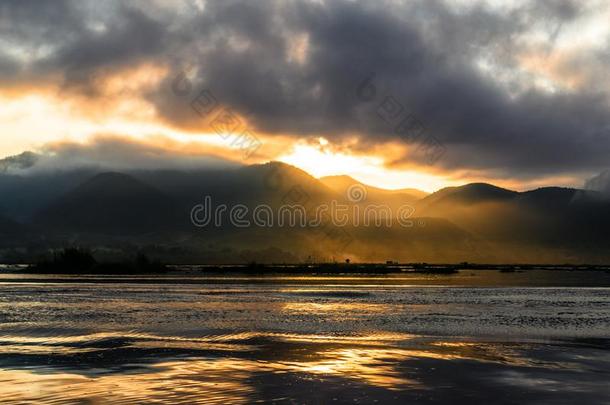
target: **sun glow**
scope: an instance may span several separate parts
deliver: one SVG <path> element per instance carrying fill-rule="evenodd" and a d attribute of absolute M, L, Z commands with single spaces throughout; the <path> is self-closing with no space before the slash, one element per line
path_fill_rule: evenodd
<path fill-rule="evenodd" d="M 294 165 L 317 177 L 346 174 L 369 185 L 391 189 L 412 187 L 431 192 L 453 183 L 445 178 L 415 170 L 399 170 L 386 167 L 385 160 L 377 153 L 357 154 L 349 150 L 335 150 L 327 139 L 320 137 L 316 143 L 298 142 L 293 144 L 291 140 L 265 136 L 260 134 L 264 156 L 255 156 L 244 162 L 226 139 L 215 133 L 195 133 L 171 127 L 156 118 L 153 110 L 124 94 L 117 103 L 109 103 L 106 115 L 70 99 L 61 99 L 53 91 L 46 92 L 15 94 L 0 94 L 0 101 L 3 105 L 0 115 L 5 133 L 14 135 L 0 139 L 0 149 L 3 155 L 18 154 L 25 150 L 36 150 L 55 143 L 69 142 L 88 143 L 100 136 L 113 135 L 137 142 L 141 142 L 184 153 L 196 154 L 201 153 L 213 155 L 246 164 L 277 160 Z"/>
<path fill-rule="evenodd" d="M 26 150 L 40 150 L 57 143 L 74 142 L 84 144 L 90 143 L 100 136 L 108 136 L 119 137 L 129 141 L 141 142 L 171 150 L 178 150 L 195 154 L 209 154 L 236 161 L 242 156 L 237 154 L 228 141 L 216 133 L 203 132 L 199 133 L 184 131 L 168 126 L 156 119 L 153 111 L 149 111 L 139 103 L 123 99 L 120 106 L 116 104 L 112 113 L 103 114 L 86 110 L 72 100 L 62 100 L 51 92 L 30 93 L 12 96 L 0 94 L 0 101 L 4 107 L 0 110 L 0 118 L 5 136 L 0 137 L 0 157 L 18 154 Z"/>
<path fill-rule="evenodd" d="M 416 188 L 428 192 L 432 192 L 444 187 L 461 184 L 459 181 L 453 181 L 444 177 L 411 170 L 403 170 L 391 169 L 385 166 L 384 161 L 381 157 L 350 154 L 343 152 L 332 151 L 323 147 L 327 145 L 327 140 L 321 140 L 320 146 L 316 145 L 301 143 L 295 145 L 290 153 L 280 156 L 277 160 L 299 167 L 316 177 L 321 177 L 335 175 L 348 175 L 366 184 L 387 189 Z"/>

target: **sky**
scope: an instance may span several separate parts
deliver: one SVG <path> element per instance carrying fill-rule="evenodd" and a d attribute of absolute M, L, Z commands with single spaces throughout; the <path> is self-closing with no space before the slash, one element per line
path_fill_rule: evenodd
<path fill-rule="evenodd" d="M 363 1 L 354 0 L 160 1 L 57 1 L 3 0 L 0 5 L 0 158 L 33 151 L 61 162 L 113 161 L 126 165 L 151 164 L 151 156 L 181 166 L 197 165 L 250 164 L 278 160 L 295 165 L 318 177 L 345 173 L 365 183 L 387 188 L 415 187 L 427 191 L 480 180 L 520 190 L 550 185 L 579 186 L 610 167 L 610 2 L 598 0 L 467 1 L 463 0 Z"/>

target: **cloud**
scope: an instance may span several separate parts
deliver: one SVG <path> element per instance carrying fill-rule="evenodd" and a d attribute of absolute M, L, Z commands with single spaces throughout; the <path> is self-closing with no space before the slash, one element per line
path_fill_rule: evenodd
<path fill-rule="evenodd" d="M 0 160 L 0 172 L 25 175 L 42 172 L 60 171 L 77 169 L 116 170 L 191 170 L 207 168 L 219 168 L 236 167 L 235 163 L 214 156 L 170 150 L 164 147 L 143 142 L 131 141 L 119 136 L 100 136 L 87 143 L 64 142 L 49 144 L 36 153 L 30 152 Z"/>
<path fill-rule="evenodd" d="M 610 197 L 610 170 L 606 170 L 591 178 L 586 181 L 584 189 L 586 190 L 599 192 L 606 197 Z"/>
<path fill-rule="evenodd" d="M 39 157 L 37 154 L 30 152 L 25 152 L 14 156 L 10 156 L 0 160 L 0 173 L 5 173 L 13 171 L 17 171 L 26 170 L 36 165 Z"/>
<path fill-rule="evenodd" d="M 402 1 L 284 1 L 264 0 L 256 1 L 206 1 L 203 7 L 185 1 L 170 9 L 161 2 L 132 2 L 129 6 L 116 2 L 57 2 L 55 7 L 26 1 L 5 2 L 1 7 L 0 35 L 16 50 L 0 56 L 0 73 L 6 81 L 15 76 L 35 78 L 61 75 L 61 85 L 96 98 L 95 83 L 88 79 L 93 72 L 125 69 L 137 63 L 153 63 L 167 67 L 168 75 L 154 88 L 142 92 L 141 97 L 154 105 L 159 116 L 171 125 L 192 130 L 210 129 L 209 116 L 202 120 L 188 106 L 202 89 L 210 90 L 222 108 L 229 108 L 252 129 L 267 134 L 290 135 L 296 138 L 323 137 L 337 143 L 357 135 L 361 150 L 397 140 L 414 146 L 394 164 L 425 160 L 416 151 L 418 143 L 395 132 L 399 117 L 386 122 L 379 114 L 381 104 L 391 96 L 403 114 L 411 113 L 425 125 L 425 134 L 434 136 L 447 150 L 436 166 L 445 170 L 491 171 L 530 178 L 565 173 L 587 173 L 605 168 L 610 151 L 610 116 L 608 109 L 608 44 L 571 43 L 569 39 L 609 11 L 601 2 L 551 1 L 524 1 L 493 6 L 486 2 Z M 553 70 L 522 63 L 529 54 L 544 58 L 555 52 Z M 375 98 L 363 100 L 356 91 L 372 72 Z M 171 90 L 177 76 L 184 73 L 189 80 L 189 91 L 177 93 Z M 580 79 L 567 88 L 562 84 L 577 73 Z"/>

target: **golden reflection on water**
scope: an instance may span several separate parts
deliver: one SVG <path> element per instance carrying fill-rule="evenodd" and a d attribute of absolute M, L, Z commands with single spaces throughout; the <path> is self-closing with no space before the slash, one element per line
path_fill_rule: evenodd
<path fill-rule="evenodd" d="M 522 351 L 529 346 L 527 343 L 519 343 L 519 350 L 516 350 L 509 345 L 501 345 L 482 342 L 467 342 L 445 341 L 431 342 L 428 344 L 435 348 L 435 353 L 452 353 L 456 358 L 474 360 L 480 362 L 486 362 L 508 364 L 512 366 L 525 367 L 544 367 L 550 369 L 558 369 L 563 368 L 567 369 L 575 367 L 574 365 L 566 362 L 554 361 L 546 361 L 542 359 L 534 359 L 523 356 Z"/>
<path fill-rule="evenodd" d="M 231 404 L 247 403 L 254 389 L 243 382 L 250 375 L 242 361 L 230 359 L 217 359 L 160 363 L 153 366 L 146 373 L 132 374 L 117 374 L 92 377 L 68 373 L 50 373 L 4 370 L 0 370 L 0 403 L 49 403 L 53 402 L 70 403 L 87 403 L 91 404 L 106 403 L 120 404 L 149 403 L 162 400 L 172 403 Z"/>
<path fill-rule="evenodd" d="M 2 345 L 0 348 L 0 355 L 15 354 L 41 355 L 48 354 L 71 354 L 92 352 L 98 350 L 94 348 L 79 348 L 60 346 L 36 345 Z"/>
<path fill-rule="evenodd" d="M 286 369 L 292 372 L 301 372 L 321 376 L 335 376 L 352 379 L 361 380 L 370 385 L 395 390 L 422 387 L 419 382 L 405 378 L 394 366 L 396 362 L 407 359 L 409 355 L 406 351 L 402 350 L 375 348 L 368 349 L 358 348 L 347 348 L 345 349 L 332 350 L 319 353 L 320 359 L 304 362 L 281 362 L 275 365 L 275 368 Z"/>
<path fill-rule="evenodd" d="M 224 342 L 242 340 L 260 336 L 260 334 L 253 332 L 247 332 L 222 335 L 216 335 L 200 337 L 189 337 L 169 335 L 158 335 L 150 333 L 136 332 L 131 333 L 127 332 L 101 332 L 84 335 L 64 336 L 53 336 L 51 339 L 46 336 L 24 336 L 14 335 L 10 336 L 4 335 L 0 335 L 0 342 L 21 343 L 27 344 L 36 343 L 49 343 L 51 340 L 53 344 L 90 343 L 115 338 L 160 341 L 192 342 L 203 343 Z"/>
<path fill-rule="evenodd" d="M 23 402 L 51 402 L 59 398 L 65 402 L 76 401 L 90 403 L 136 403 L 141 401 L 150 402 L 156 399 L 178 403 L 229 403 L 236 404 L 248 402 L 255 393 L 255 388 L 248 384 L 248 380 L 256 373 L 282 374 L 287 373 L 305 373 L 321 379 L 335 377 L 358 380 L 373 386 L 396 390 L 419 387 L 420 383 L 404 378 L 392 365 L 409 356 L 407 351 L 384 349 L 346 349 L 317 352 L 312 360 L 286 361 L 258 361 L 231 358 L 192 360 L 168 362 L 152 365 L 144 373 L 115 374 L 90 377 L 77 374 L 51 372 L 46 375 L 42 369 L 36 372 L 0 370 L 0 403 Z"/>
<path fill-rule="evenodd" d="M 30 371 L 25 368 L 11 369 L 0 369 L 0 403 L 108 403 L 136 403 L 160 401 L 175 403 L 226 403 L 237 404 L 251 402 L 257 397 L 257 387 L 251 380 L 258 375 L 277 376 L 288 373 L 300 374 L 321 381 L 331 378 L 339 378 L 393 391 L 408 390 L 426 390 L 431 388 L 414 379 L 408 378 L 409 361 L 423 358 L 449 361 L 460 359 L 495 362 L 508 362 L 523 366 L 532 365 L 505 346 L 470 342 L 429 340 L 424 345 L 411 335 L 395 333 L 381 333 L 364 336 L 305 335 L 274 333 L 261 334 L 249 333 L 192 338 L 138 334 L 97 333 L 90 335 L 57 338 L 65 345 L 43 345 L 42 338 L 6 336 L 1 339 L 0 354 L 46 354 L 50 356 L 74 355 L 101 349 L 68 346 L 68 342 L 93 342 L 105 339 L 131 337 L 129 348 L 197 349 L 204 353 L 208 350 L 224 352 L 231 357 L 201 355 L 180 360 L 167 358 L 155 364 L 141 364 L 138 359 L 122 359 L 119 370 L 84 368 L 84 373 L 66 368 L 35 367 Z M 266 347 L 246 344 L 244 339 L 257 338 L 267 342 Z M 234 357 L 242 350 L 243 358 Z"/>
<path fill-rule="evenodd" d="M 304 302 L 292 302 L 283 305 L 282 309 L 292 315 L 305 314 L 310 314 L 329 315 L 336 314 L 344 318 L 351 315 L 352 316 L 360 314 L 365 315 L 373 313 L 386 313 L 391 307 L 390 305 L 371 303 L 357 303 L 347 302 L 343 303 L 330 302 L 326 303 Z"/>
<path fill-rule="evenodd" d="M 404 341 L 416 336 L 403 333 L 377 332 L 377 333 L 366 335 L 334 335 L 312 334 L 271 333 L 264 334 L 275 339 L 293 342 L 326 343 L 337 343 L 353 345 L 362 345 L 383 344 Z"/>

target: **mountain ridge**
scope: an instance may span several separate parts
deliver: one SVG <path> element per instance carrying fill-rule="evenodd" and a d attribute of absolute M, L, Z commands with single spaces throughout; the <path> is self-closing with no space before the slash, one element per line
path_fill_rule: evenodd
<path fill-rule="evenodd" d="M 101 233 L 120 234 L 144 233 L 154 230 L 150 225 L 166 210 L 171 211 L 173 203 L 170 198 L 151 186 L 123 173 L 113 172 L 105 172 L 96 175 L 65 194 L 34 216 L 33 223 L 37 226 L 47 229 L 51 228 L 61 231 L 74 231 L 86 233 Z"/>
<path fill-rule="evenodd" d="M 136 246 L 155 243 L 155 253 L 168 255 L 178 262 L 197 257 L 213 257 L 217 260 L 234 260 L 236 250 L 249 252 L 248 257 L 265 257 L 269 260 L 284 260 L 288 257 L 337 257 L 346 256 L 365 261 L 401 260 L 406 261 L 475 261 L 484 262 L 552 260 L 606 261 L 605 231 L 610 225 L 610 204 L 597 193 L 567 188 L 547 187 L 521 192 L 506 189 L 486 183 L 476 183 L 442 189 L 421 199 L 412 200 L 404 193 L 363 186 L 365 192 L 355 201 L 342 189 L 355 180 L 348 176 L 317 179 L 301 169 L 281 162 L 214 170 L 145 170 L 126 172 L 79 173 L 70 177 L 45 176 L 19 184 L 21 192 L 13 206 L 30 204 L 28 198 L 34 199 L 41 184 L 50 189 L 59 183 L 61 191 L 47 195 L 29 221 L 42 241 L 42 248 L 64 244 L 69 240 L 112 248 L 128 249 L 116 241 Z M 328 221 L 318 227 L 282 227 L 277 224 L 264 228 L 253 226 L 243 229 L 226 222 L 220 227 L 197 228 L 191 223 L 190 214 L 193 207 L 203 202 L 206 195 L 212 199 L 213 206 L 227 205 L 226 213 L 235 205 L 244 205 L 251 210 L 263 203 L 277 211 L 280 206 L 300 204 L 311 214 L 317 208 L 335 201 L 349 208 L 347 226 L 341 226 Z M 354 226 L 354 217 L 350 210 L 357 207 L 361 218 L 366 207 L 390 206 L 394 215 L 392 227 L 383 222 Z M 398 224 L 397 210 L 411 206 L 402 224 Z M 0 173 L 0 191 L 5 187 L 14 187 L 13 176 L 9 182 Z M 15 247 L 24 246 L 20 238 Z"/>
<path fill-rule="evenodd" d="M 347 175 L 337 175 L 333 176 L 324 176 L 319 179 L 322 183 L 339 192 L 346 193 L 349 187 L 355 185 L 361 185 L 367 192 L 373 192 L 384 195 L 391 196 L 399 194 L 402 195 L 405 200 L 412 201 L 424 198 L 429 193 L 413 188 L 406 188 L 394 190 L 385 189 L 369 185 L 359 181 Z"/>

